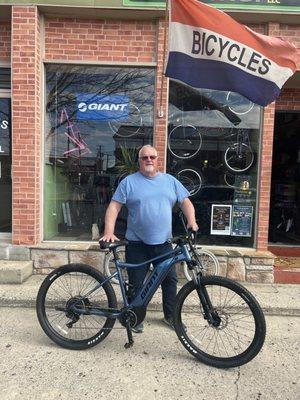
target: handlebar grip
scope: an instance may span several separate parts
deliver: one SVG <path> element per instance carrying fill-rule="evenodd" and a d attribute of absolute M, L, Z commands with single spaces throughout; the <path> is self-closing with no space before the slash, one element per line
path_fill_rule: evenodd
<path fill-rule="evenodd" d="M 223 106 L 222 109 L 223 114 L 227 117 L 229 121 L 233 123 L 235 126 L 240 124 L 241 120 L 235 113 L 230 110 L 228 106 Z"/>

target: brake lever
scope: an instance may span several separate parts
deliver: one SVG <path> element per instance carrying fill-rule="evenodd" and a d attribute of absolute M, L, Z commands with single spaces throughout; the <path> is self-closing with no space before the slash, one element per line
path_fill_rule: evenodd
<path fill-rule="evenodd" d="M 198 232 L 193 230 L 190 228 L 188 228 L 188 234 L 191 241 L 193 245 L 196 244 L 197 234 Z"/>

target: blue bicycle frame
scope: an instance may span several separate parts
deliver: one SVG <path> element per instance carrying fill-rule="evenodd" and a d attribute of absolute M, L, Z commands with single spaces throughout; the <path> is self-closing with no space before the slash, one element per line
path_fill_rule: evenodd
<path fill-rule="evenodd" d="M 116 272 L 97 285 L 87 293 L 85 294 L 71 307 L 73 311 L 79 314 L 90 314 L 114 318 L 118 318 L 124 310 L 110 311 L 107 309 L 93 308 L 88 310 L 81 308 L 77 308 L 76 305 L 80 304 L 81 300 L 85 298 L 104 285 L 114 277 L 118 278 L 119 283 L 125 308 L 146 307 L 152 298 L 157 289 L 167 275 L 171 268 L 173 268 L 174 264 L 183 261 L 190 262 L 191 258 L 186 244 L 180 244 L 173 250 L 139 264 L 132 264 L 120 262 L 117 258 L 115 249 L 113 249 L 115 258 Z M 157 264 L 145 282 L 140 290 L 129 303 L 126 295 L 125 284 L 121 271 L 123 269 L 132 269 L 141 267 L 154 262 L 158 262 L 160 260 L 164 260 Z"/>

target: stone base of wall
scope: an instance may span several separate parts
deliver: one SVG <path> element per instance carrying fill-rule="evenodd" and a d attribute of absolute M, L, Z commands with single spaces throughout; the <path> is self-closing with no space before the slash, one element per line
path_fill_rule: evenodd
<path fill-rule="evenodd" d="M 219 275 L 228 277 L 235 280 L 259 283 L 274 283 L 273 267 L 275 256 L 269 252 L 263 252 L 250 249 L 242 249 L 230 250 L 222 249 L 218 248 L 208 248 L 217 256 L 220 266 L 220 271 Z M 106 252 L 100 250 L 98 244 L 87 244 L 43 243 L 30 249 L 30 257 L 33 262 L 34 274 L 47 274 L 53 269 L 69 263 L 81 263 L 90 265 L 104 272 L 104 261 Z M 177 271 L 179 278 L 184 278 L 183 267 L 178 264 Z"/>
<path fill-rule="evenodd" d="M 274 274 L 273 269 L 275 257 L 272 253 L 267 251 L 265 252 L 247 249 L 229 250 L 223 250 L 219 249 L 210 249 L 216 256 L 220 264 L 220 275 L 239 281 L 245 281 L 255 283 L 274 283 Z"/>

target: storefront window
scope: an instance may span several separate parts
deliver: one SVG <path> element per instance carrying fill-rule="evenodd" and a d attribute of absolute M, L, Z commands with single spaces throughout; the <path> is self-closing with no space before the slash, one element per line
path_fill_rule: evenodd
<path fill-rule="evenodd" d="M 196 215 L 200 229 L 199 242 L 209 245 L 245 246 L 254 247 L 255 224 L 260 127 L 260 108 L 236 93 L 191 88 L 174 81 L 170 81 L 169 100 L 168 144 L 167 168 L 168 172 L 176 176 L 189 190 L 196 210 Z M 181 229 L 180 222 L 175 219 L 174 231 L 178 233 Z"/>
<path fill-rule="evenodd" d="M 48 65 L 46 69 L 46 100 L 45 137 L 45 167 L 44 238 L 50 240 L 78 240 L 82 241 L 96 239 L 103 230 L 104 224 L 104 216 L 107 206 L 118 183 L 124 176 L 135 171 L 137 167 L 137 151 L 144 144 L 152 143 L 153 131 L 154 71 L 149 68 L 125 68 Z M 125 210 L 121 210 L 116 228 L 116 235 L 124 236 L 126 227 L 126 219 Z"/>

